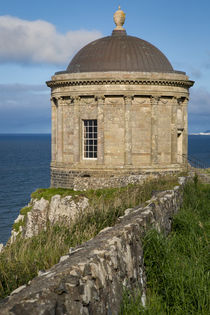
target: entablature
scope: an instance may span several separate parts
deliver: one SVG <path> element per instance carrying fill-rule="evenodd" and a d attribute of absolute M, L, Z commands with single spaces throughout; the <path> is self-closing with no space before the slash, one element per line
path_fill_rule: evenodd
<path fill-rule="evenodd" d="M 142 85 L 163 86 L 170 86 L 181 87 L 190 88 L 194 83 L 194 81 L 186 80 L 164 80 L 166 79 L 158 80 L 151 80 L 139 79 L 133 80 L 135 79 L 123 80 L 96 80 L 91 80 L 55 80 L 48 81 L 46 82 L 47 86 L 51 88 L 56 87 L 75 86 L 104 85 Z"/>

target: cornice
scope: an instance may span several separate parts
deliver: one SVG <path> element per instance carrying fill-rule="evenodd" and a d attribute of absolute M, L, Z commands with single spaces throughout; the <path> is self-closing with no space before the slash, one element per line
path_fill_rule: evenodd
<path fill-rule="evenodd" d="M 167 80 L 162 79 L 158 80 L 144 79 L 126 79 L 118 80 L 113 79 L 91 80 L 86 79 L 88 80 L 56 80 L 48 81 L 46 82 L 47 86 L 51 88 L 58 87 L 75 86 L 96 85 L 146 85 L 165 86 L 169 86 L 184 87 L 188 88 L 192 86 L 194 83 L 194 81 L 186 80 L 179 80 L 165 79 Z"/>

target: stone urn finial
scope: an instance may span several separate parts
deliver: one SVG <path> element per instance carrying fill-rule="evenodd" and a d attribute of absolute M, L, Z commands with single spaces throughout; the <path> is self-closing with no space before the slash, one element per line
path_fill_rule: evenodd
<path fill-rule="evenodd" d="M 113 30 L 124 30 L 124 28 L 122 27 L 125 21 L 125 13 L 122 11 L 120 6 L 119 6 L 117 11 L 115 12 L 114 17 L 114 21 L 116 25 L 116 28 Z"/>

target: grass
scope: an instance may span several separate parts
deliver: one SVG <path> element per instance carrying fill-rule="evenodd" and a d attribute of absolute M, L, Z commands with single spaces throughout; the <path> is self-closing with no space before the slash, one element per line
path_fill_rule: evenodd
<path fill-rule="evenodd" d="M 145 308 L 142 307 L 140 298 L 141 294 L 131 293 L 125 294 L 124 301 L 121 314 L 145 314 L 149 315 L 158 314 L 209 314 L 209 253 L 208 249 L 209 241 L 209 220 L 210 198 L 210 185 L 201 184 L 195 179 L 194 183 L 189 184 L 185 187 L 183 208 L 180 211 L 174 218 L 171 234 L 167 237 L 160 233 L 154 230 L 149 231 L 145 237 L 144 242 L 144 257 L 147 279 L 147 304 Z"/>
<path fill-rule="evenodd" d="M 118 217 L 123 215 L 126 208 L 141 204 L 150 198 L 153 191 L 170 189 L 177 185 L 177 179 L 173 177 L 155 180 L 142 185 L 131 185 L 121 188 L 115 188 L 83 192 L 72 192 L 77 194 L 89 196 L 91 205 L 89 209 L 83 213 L 79 214 L 75 221 L 68 226 L 60 224 L 53 226 L 48 226 L 46 231 L 42 231 L 39 235 L 28 239 L 21 239 L 19 236 L 14 243 L 7 246 L 0 255 L 0 297 L 2 298 L 8 295 L 12 291 L 18 287 L 26 283 L 36 276 L 39 270 L 46 270 L 58 262 L 60 257 L 68 253 L 70 247 L 74 247 L 90 239 L 99 233 L 104 227 L 113 226 L 116 222 Z M 51 198 L 53 194 L 62 193 L 62 196 L 66 196 L 69 190 L 63 189 L 43 189 L 35 192 L 32 197 L 39 195 L 39 197 Z M 31 209 L 25 208 L 21 210 L 21 214 L 25 214 Z"/>
<path fill-rule="evenodd" d="M 25 207 L 20 210 L 20 214 L 24 216 L 24 218 L 20 220 L 19 221 L 14 223 L 12 227 L 14 231 L 15 230 L 17 232 L 19 232 L 20 228 L 21 227 L 25 226 L 26 222 L 26 217 L 27 213 L 31 211 L 32 207 L 32 206 L 28 207 Z"/>
<path fill-rule="evenodd" d="M 63 197 L 71 195 L 74 199 L 79 196 L 84 196 L 92 200 L 102 198 L 105 200 L 114 199 L 122 195 L 129 194 L 131 193 L 133 196 L 140 192 L 141 195 L 143 194 L 145 195 L 148 191 L 148 195 L 151 194 L 151 189 L 161 189 L 161 190 L 173 188 L 177 183 L 177 178 L 174 176 L 167 176 L 155 180 L 149 181 L 144 184 L 144 188 L 142 190 L 142 185 L 138 185 L 130 184 L 126 187 L 112 188 L 107 188 L 94 190 L 80 191 L 75 191 L 71 189 L 59 188 L 41 188 L 32 193 L 31 197 L 35 199 L 39 199 L 43 198 L 50 201 L 53 196 L 57 194 L 61 195 Z M 141 196 L 139 196 L 139 199 L 141 199 Z M 133 199 L 129 197 L 130 200 Z"/>

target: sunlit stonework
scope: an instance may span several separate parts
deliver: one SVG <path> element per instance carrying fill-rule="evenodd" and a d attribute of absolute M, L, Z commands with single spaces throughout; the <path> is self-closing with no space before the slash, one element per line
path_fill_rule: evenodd
<path fill-rule="evenodd" d="M 118 11 L 115 12 L 114 17 L 114 21 L 116 25 L 115 31 L 116 30 L 124 30 L 123 25 L 125 21 L 125 14 L 121 9 L 119 5 Z"/>
<path fill-rule="evenodd" d="M 193 85 L 184 72 L 175 71 L 166 57 L 155 47 L 146 41 L 127 35 L 123 27 L 125 15 L 120 8 L 114 15 L 116 26 L 111 36 L 105 37 L 95 41 L 82 48 L 74 57 L 65 71 L 56 73 L 47 84 L 51 89 L 52 117 L 52 144 L 51 185 L 55 187 L 69 187 L 75 189 L 81 189 L 120 186 L 135 182 L 139 182 L 149 174 L 155 174 L 180 171 L 186 169 L 187 159 L 187 106 L 189 98 L 189 88 Z"/>

